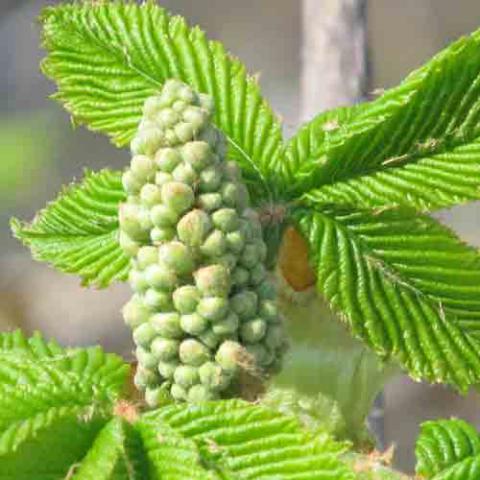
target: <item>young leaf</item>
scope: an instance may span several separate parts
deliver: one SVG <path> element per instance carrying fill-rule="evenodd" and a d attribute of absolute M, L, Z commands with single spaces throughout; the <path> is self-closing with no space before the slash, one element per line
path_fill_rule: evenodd
<path fill-rule="evenodd" d="M 480 59 L 478 52 L 480 45 L 480 30 L 470 36 L 459 40 L 435 57 L 424 67 L 411 75 L 399 86 L 372 103 L 359 106 L 346 115 L 344 110 L 329 113 L 329 123 L 336 126 L 325 136 L 320 135 L 319 145 L 302 156 L 300 166 L 296 171 L 291 195 L 313 189 L 312 196 L 323 202 L 356 204 L 360 207 L 387 205 L 405 205 L 426 211 L 450 206 L 480 197 Z M 295 137 L 287 149 L 286 163 L 294 166 L 299 164 L 296 146 L 302 139 Z M 307 126 L 300 133 L 314 129 Z"/>
<path fill-rule="evenodd" d="M 152 2 L 140 4 L 121 2 L 88 2 L 47 8 L 41 18 L 44 28 L 44 44 L 48 54 L 42 66 L 44 73 L 57 82 L 59 91 L 55 96 L 66 106 L 76 122 L 88 125 L 91 129 L 109 134 L 117 145 L 125 145 L 132 139 L 141 118 L 143 102 L 160 88 L 164 81 L 172 77 L 181 79 L 202 93 L 211 94 L 216 107 L 216 124 L 227 135 L 231 154 L 241 164 L 247 180 L 263 185 L 265 195 L 270 188 L 282 142 L 281 127 L 266 101 L 262 98 L 256 79 L 247 75 L 245 67 L 236 59 L 230 56 L 219 42 L 208 41 L 200 28 L 190 28 L 181 17 L 171 16 Z"/>
<path fill-rule="evenodd" d="M 398 360 L 414 378 L 422 378 L 434 382 L 447 382 L 463 390 L 480 380 L 480 258 L 477 251 L 464 245 L 447 229 L 429 217 L 418 215 L 406 208 L 370 211 L 348 206 L 306 210 L 298 210 L 293 214 L 303 235 L 308 240 L 317 271 L 318 287 L 333 306 L 340 309 L 354 334 L 362 339 L 381 356 Z"/>
<path fill-rule="evenodd" d="M 73 185 L 64 190 L 59 197 L 38 214 L 31 224 L 24 224 L 13 218 L 11 224 L 14 235 L 30 248 L 35 259 L 48 262 L 61 271 L 78 274 L 85 285 L 93 284 L 103 288 L 116 280 L 124 280 L 128 272 L 129 260 L 120 247 L 117 240 L 118 230 L 118 206 L 125 198 L 120 173 L 116 171 L 103 170 L 97 173 L 87 171 L 82 183 Z"/>
<path fill-rule="evenodd" d="M 186 465 L 192 466 L 192 478 L 205 479 L 223 478 L 243 480 L 252 479 L 258 480 L 275 478 L 290 479 L 354 479 L 353 473 L 338 459 L 344 451 L 344 446 L 333 441 L 325 434 L 306 433 L 293 417 L 287 417 L 259 405 L 254 405 L 235 400 L 192 405 L 172 405 L 145 415 L 139 423 L 140 431 L 149 448 L 149 457 L 159 476 L 168 475 L 169 479 L 183 479 L 182 472 Z"/>
<path fill-rule="evenodd" d="M 416 470 L 422 478 L 436 480 L 474 480 L 480 477 L 480 437 L 477 431 L 465 421 L 453 419 L 426 422 L 422 425 L 420 435 L 417 441 L 416 448 L 417 463 Z"/>
<path fill-rule="evenodd" d="M 22 479 L 54 480 L 65 477 L 72 465 L 82 459 L 96 435 L 104 424 L 125 384 L 128 368 L 119 357 L 103 353 L 99 348 L 69 350 L 52 343 L 47 343 L 38 336 L 28 340 L 17 333 L 0 335 L 0 470 L 0 477 Z M 68 448 L 64 447 L 67 438 Z"/>
<path fill-rule="evenodd" d="M 87 454 L 75 472 L 74 480 L 144 480 L 150 478 L 148 474 L 148 466 L 142 442 L 138 434 L 129 423 L 118 417 L 111 420 L 98 435 Z"/>

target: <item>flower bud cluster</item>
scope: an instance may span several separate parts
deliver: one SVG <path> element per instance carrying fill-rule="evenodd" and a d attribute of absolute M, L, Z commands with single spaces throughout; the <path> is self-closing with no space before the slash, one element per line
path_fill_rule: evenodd
<path fill-rule="evenodd" d="M 123 310 L 124 320 L 132 328 L 139 367 L 135 379 L 136 386 L 145 391 L 147 404 L 156 407 L 167 390 L 174 399 L 195 402 L 230 396 L 235 388 L 235 382 L 241 369 L 267 376 L 278 369 L 285 349 L 285 334 L 275 301 L 275 288 L 267 276 L 265 261 L 267 252 L 257 214 L 248 208 L 249 198 L 238 165 L 226 160 L 225 138 L 211 123 L 212 103 L 208 97 L 196 93 L 180 81 L 172 80 L 165 84 L 160 94 L 145 101 L 142 121 L 131 145 L 133 156 L 130 166 L 122 177 L 128 200 L 120 207 L 120 243 L 125 252 L 132 257 L 129 279 L 134 294 Z"/>

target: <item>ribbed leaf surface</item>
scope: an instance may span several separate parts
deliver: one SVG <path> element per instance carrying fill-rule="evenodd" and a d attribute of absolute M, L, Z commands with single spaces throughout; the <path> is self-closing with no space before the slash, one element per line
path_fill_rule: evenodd
<path fill-rule="evenodd" d="M 466 422 L 453 419 L 427 422 L 422 425 L 421 432 L 416 444 L 417 468 L 417 473 L 424 478 L 438 480 L 475 480 L 480 478 L 480 438 L 478 432 Z"/>
<path fill-rule="evenodd" d="M 82 462 L 72 480 L 148 480 L 148 467 L 141 440 L 137 432 L 124 419 L 114 418 L 101 431 Z"/>
<path fill-rule="evenodd" d="M 345 447 L 330 440 L 328 436 L 305 433 L 293 417 L 287 417 L 258 405 L 234 400 L 187 406 L 175 405 L 163 408 L 144 417 L 139 427 L 146 441 L 150 443 L 154 431 L 161 431 L 157 438 L 158 444 L 150 458 L 162 478 L 183 479 L 181 469 L 190 464 L 194 473 L 187 478 L 209 479 L 220 478 L 242 480 L 253 479 L 257 480 L 276 479 L 289 480 L 354 479 L 353 473 L 338 459 Z M 167 468 L 175 469 L 167 477 Z"/>
<path fill-rule="evenodd" d="M 308 240 L 317 271 L 319 288 L 334 307 L 340 309 L 355 335 L 360 337 L 380 355 L 397 359 L 413 377 L 426 379 L 433 382 L 446 382 L 463 389 L 480 380 L 480 260 L 477 251 L 462 244 L 451 232 L 431 218 L 403 209 L 380 210 L 372 212 L 349 207 L 325 207 L 321 210 L 299 210 L 294 213 L 300 229 Z"/>
<path fill-rule="evenodd" d="M 125 384 L 128 367 L 117 356 L 104 354 L 100 348 L 66 350 L 53 343 L 47 344 L 38 336 L 27 341 L 19 332 L 0 335 L 0 478 L 20 480 L 34 478 L 40 480 L 54 480 L 65 477 L 72 466 L 84 456 L 95 436 L 105 422 Z"/>
<path fill-rule="evenodd" d="M 106 170 L 95 173 L 87 171 L 82 183 L 73 185 L 64 190 L 59 197 L 38 214 L 31 224 L 22 223 L 15 219 L 11 222 L 14 235 L 29 246 L 35 259 L 48 262 L 63 272 L 78 274 L 86 285 L 93 284 L 100 287 L 105 287 L 115 280 L 124 280 L 128 272 L 129 260 L 118 244 L 118 204 L 126 198 L 121 183 L 121 176 L 119 172 Z"/>
<path fill-rule="evenodd" d="M 286 163 L 294 175 L 292 179 L 292 195 L 300 195 L 308 190 L 319 200 L 332 203 L 347 202 L 363 207 L 386 205 L 407 205 L 423 210 L 432 210 L 480 198 L 480 57 L 478 53 L 480 46 L 480 31 L 461 39 L 439 54 L 421 69 L 410 76 L 398 87 L 389 91 L 376 101 L 348 110 L 343 109 L 328 113 L 328 134 L 320 132 L 316 143 L 310 148 L 308 132 L 326 128 L 321 118 L 303 128 L 287 149 Z M 303 152 L 299 156 L 300 145 Z"/>
<path fill-rule="evenodd" d="M 267 194 L 282 140 L 279 122 L 261 95 L 256 79 L 247 75 L 245 67 L 236 59 L 230 56 L 220 43 L 207 40 L 200 28 L 190 28 L 181 17 L 171 16 L 152 2 L 137 5 L 132 2 L 91 2 L 83 4 L 65 5 L 46 9 L 43 14 L 44 42 L 48 55 L 43 64 L 45 74 L 56 81 L 59 90 L 56 96 L 72 114 L 76 122 L 86 124 L 91 128 L 111 135 L 116 145 L 125 145 L 133 137 L 141 117 L 143 102 L 158 90 L 166 79 L 174 77 L 185 81 L 198 91 L 212 95 L 216 106 L 216 123 L 228 137 L 231 153 L 241 164 L 246 178 L 256 183 L 258 200 L 258 188 L 263 185 L 263 195 Z"/>

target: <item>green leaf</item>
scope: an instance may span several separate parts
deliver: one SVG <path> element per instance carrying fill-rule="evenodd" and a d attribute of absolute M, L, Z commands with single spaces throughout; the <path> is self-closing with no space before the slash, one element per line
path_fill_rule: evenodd
<path fill-rule="evenodd" d="M 303 431 L 297 420 L 280 414 L 259 405 L 255 405 L 236 400 L 204 403 L 199 405 L 172 405 L 145 415 L 138 426 L 149 449 L 150 460 L 160 478 L 185 479 L 186 465 L 193 469 L 188 478 L 209 479 L 219 478 L 241 480 L 253 479 L 257 480 L 279 478 L 283 480 L 296 479 L 314 480 L 330 479 L 343 480 L 355 478 L 352 472 L 338 459 L 346 447 L 333 441 L 325 434 L 316 435 Z"/>
<path fill-rule="evenodd" d="M 65 477 L 72 466 L 82 459 L 96 435 L 105 423 L 125 385 L 128 367 L 118 356 L 105 354 L 100 348 L 78 349 L 63 349 L 56 344 L 43 341 L 38 335 L 31 339 L 24 338 L 21 333 L 0 334 L 0 478 L 20 480 L 33 478 L 40 480 L 55 480 Z"/>
<path fill-rule="evenodd" d="M 171 16 L 152 2 L 137 5 L 132 2 L 91 2 L 46 8 L 41 18 L 44 29 L 44 45 L 49 53 L 42 65 L 44 73 L 58 83 L 58 93 L 54 96 L 61 101 L 73 116 L 76 122 L 88 125 L 91 129 L 109 134 L 117 145 L 125 145 L 131 140 L 140 122 L 144 100 L 159 90 L 165 80 L 176 77 L 189 84 L 198 92 L 211 94 L 216 106 L 215 124 L 227 135 L 231 154 L 242 166 L 246 178 L 258 186 L 263 185 L 263 195 L 269 195 L 282 142 L 281 127 L 268 104 L 261 96 L 256 79 L 248 76 L 244 66 L 226 52 L 221 43 L 209 41 L 198 27 L 190 28 L 181 17 Z"/>
<path fill-rule="evenodd" d="M 286 160 L 296 174 L 292 181 L 291 196 L 314 190 L 308 195 L 324 202 L 353 204 L 363 207 L 387 205 L 406 205 L 425 211 L 441 208 L 480 198 L 480 58 L 478 54 L 480 46 L 480 30 L 470 36 L 461 39 L 436 56 L 424 67 L 411 75 L 398 87 L 387 92 L 376 101 L 357 107 L 352 111 L 344 109 L 327 114 L 330 127 L 328 134 L 319 134 L 314 148 L 306 150 L 300 157 L 296 153 L 302 141 L 296 137 L 290 144 Z M 305 127 L 300 133 L 303 139 L 305 131 L 315 131 L 315 125 Z"/>
<path fill-rule="evenodd" d="M 82 183 L 69 186 L 58 197 L 36 216 L 31 224 L 25 224 L 13 218 L 11 224 L 14 235 L 30 248 L 35 259 L 48 262 L 61 271 L 79 275 L 85 285 L 93 284 L 102 288 L 117 280 L 124 280 L 128 274 L 129 260 L 118 245 L 118 205 L 126 198 L 121 182 L 121 175 L 118 171 L 103 170 L 96 173 L 87 171 Z"/>
<path fill-rule="evenodd" d="M 318 286 L 332 306 L 339 309 L 355 336 L 361 338 L 384 359 L 394 358 L 416 379 L 422 378 L 434 382 L 446 382 L 463 390 L 480 379 L 480 258 L 477 251 L 463 244 L 446 228 L 427 216 L 417 215 L 413 211 L 403 208 L 369 211 L 347 206 L 327 207 L 323 205 L 323 210 L 299 209 L 292 214 L 300 230 L 308 241 L 317 272 Z"/>
<path fill-rule="evenodd" d="M 477 431 L 467 423 L 461 420 L 452 419 L 426 422 L 422 425 L 420 435 L 417 441 L 416 448 L 417 463 L 416 472 L 424 478 L 438 480 L 475 480 L 480 478 L 480 437 Z"/>
<path fill-rule="evenodd" d="M 150 478 L 147 469 L 147 462 L 140 437 L 130 424 L 120 418 L 113 418 L 98 435 L 89 451 L 76 471 L 72 480 L 143 480 Z"/>

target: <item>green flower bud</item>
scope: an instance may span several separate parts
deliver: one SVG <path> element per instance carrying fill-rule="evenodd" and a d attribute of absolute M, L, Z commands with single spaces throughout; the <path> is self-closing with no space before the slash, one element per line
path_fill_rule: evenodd
<path fill-rule="evenodd" d="M 217 336 L 223 337 L 235 334 L 237 332 L 239 325 L 239 318 L 234 312 L 230 312 L 224 319 L 213 324 L 212 330 Z"/>
<path fill-rule="evenodd" d="M 234 373 L 243 362 L 246 352 L 243 346 L 237 342 L 230 340 L 225 340 L 219 347 L 216 354 L 215 359 L 216 361 L 221 367 L 224 370 L 228 373 Z"/>
<path fill-rule="evenodd" d="M 172 182 L 174 181 L 173 177 L 170 173 L 166 173 L 164 172 L 160 171 L 155 174 L 155 184 L 159 186 L 160 187 L 164 185 L 166 183 Z"/>
<path fill-rule="evenodd" d="M 178 214 L 172 209 L 162 204 L 153 206 L 153 207 L 150 211 L 150 217 L 153 224 L 154 225 L 161 228 L 164 227 L 171 227 L 175 226 L 178 220 Z"/>
<path fill-rule="evenodd" d="M 135 328 L 149 320 L 149 312 L 141 300 L 138 295 L 134 295 L 127 304 L 124 305 L 122 312 L 124 319 L 125 323 L 132 328 Z"/>
<path fill-rule="evenodd" d="M 134 378 L 134 385 L 140 390 L 144 390 L 146 387 L 158 385 L 160 379 L 155 371 L 148 369 L 144 368 L 139 365 L 136 371 Z"/>
<path fill-rule="evenodd" d="M 132 141 L 130 145 L 131 151 L 135 154 L 153 155 L 160 145 L 164 139 L 163 132 L 157 128 L 152 128 L 146 128 L 140 129 L 135 137 Z"/>
<path fill-rule="evenodd" d="M 271 300 L 266 299 L 261 301 L 259 307 L 259 312 L 260 316 L 266 319 L 267 321 L 271 322 L 280 321 L 279 315 L 278 308 L 275 302 Z"/>
<path fill-rule="evenodd" d="M 140 243 L 132 239 L 126 232 L 121 230 L 119 233 L 119 244 L 124 253 L 129 256 L 132 257 L 136 255 L 140 247 Z"/>
<path fill-rule="evenodd" d="M 162 172 L 167 173 L 171 173 L 174 169 L 182 160 L 180 153 L 176 149 L 170 148 L 162 148 L 156 152 L 154 160 L 156 165 Z"/>
<path fill-rule="evenodd" d="M 240 181 L 242 177 L 241 172 L 241 170 L 238 164 L 234 161 L 228 161 L 223 164 L 223 168 L 224 172 L 226 178 L 231 181 L 236 182 Z"/>
<path fill-rule="evenodd" d="M 185 314 L 181 316 L 180 323 L 183 331 L 191 335 L 199 335 L 207 329 L 208 325 L 208 321 L 195 312 L 191 314 Z"/>
<path fill-rule="evenodd" d="M 187 339 L 182 341 L 179 348 L 179 356 L 181 361 L 186 365 L 199 366 L 210 358 L 210 351 L 205 345 L 198 341 L 194 339 Z"/>
<path fill-rule="evenodd" d="M 150 323 L 149 323 L 154 331 L 164 337 L 170 339 L 175 339 L 183 337 L 184 333 L 180 325 L 180 317 L 178 313 L 172 312 L 168 312 L 166 313 L 157 313 L 150 318 Z"/>
<path fill-rule="evenodd" d="M 140 190 L 143 184 L 142 181 L 135 176 L 132 171 L 128 170 L 129 171 L 124 172 L 122 176 L 122 183 L 123 187 L 127 194 L 131 194 L 130 195 L 139 193 Z"/>
<path fill-rule="evenodd" d="M 198 141 L 194 141 L 186 144 L 182 147 L 181 152 L 183 159 L 189 164 L 197 171 L 200 172 L 210 165 L 212 158 L 212 151 L 210 147 L 207 143 Z"/>
<path fill-rule="evenodd" d="M 165 146 L 174 147 L 178 145 L 178 139 L 173 129 L 168 129 L 166 130 L 165 131 L 165 137 L 164 144 Z"/>
<path fill-rule="evenodd" d="M 145 390 L 145 401 L 149 407 L 153 408 L 168 404 L 169 402 L 169 398 L 166 390 L 163 384 L 162 386 L 158 387 L 147 387 Z"/>
<path fill-rule="evenodd" d="M 180 114 L 180 116 L 183 116 L 183 113 L 187 107 L 187 103 L 185 101 L 181 100 L 176 100 L 172 105 L 172 109 L 178 114 Z"/>
<path fill-rule="evenodd" d="M 203 109 L 210 115 L 213 113 L 214 109 L 214 103 L 213 99 L 210 95 L 206 94 L 198 94 L 199 101 L 202 108 Z"/>
<path fill-rule="evenodd" d="M 210 348 L 213 349 L 220 343 L 221 339 L 219 336 L 214 333 L 212 329 L 208 329 L 201 333 L 198 337 L 202 343 L 203 343 Z"/>
<path fill-rule="evenodd" d="M 192 403 L 200 403 L 212 400 L 214 400 L 216 397 L 215 393 L 210 390 L 206 387 L 202 385 L 194 385 L 189 389 L 188 394 L 188 401 Z"/>
<path fill-rule="evenodd" d="M 266 279 L 261 283 L 260 283 L 256 289 L 256 291 L 260 299 L 263 300 L 267 299 L 271 300 L 275 299 L 277 294 L 276 289 L 275 283 L 267 279 Z"/>
<path fill-rule="evenodd" d="M 179 122 L 174 128 L 175 133 L 180 142 L 183 143 L 193 140 L 195 134 L 195 130 L 193 125 L 189 123 L 183 122 Z"/>
<path fill-rule="evenodd" d="M 244 248 L 239 260 L 239 263 L 243 266 L 247 268 L 253 268 L 260 261 L 258 253 L 258 250 L 256 245 L 252 243 L 248 243 Z"/>
<path fill-rule="evenodd" d="M 258 303 L 258 298 L 256 294 L 252 291 L 247 290 L 236 294 L 231 298 L 230 302 L 232 310 L 239 316 L 241 320 L 252 318 L 256 314 Z"/>
<path fill-rule="evenodd" d="M 194 273 L 195 283 L 201 294 L 208 296 L 227 296 L 230 289 L 230 275 L 227 269 L 223 266 L 214 264 L 206 267 L 202 267 Z"/>
<path fill-rule="evenodd" d="M 227 208 L 223 208 L 216 211 L 212 214 L 212 218 L 214 225 L 222 231 L 227 233 L 236 230 L 239 226 L 239 218 L 236 211 L 233 209 Z"/>
<path fill-rule="evenodd" d="M 143 203 L 148 206 L 151 207 L 161 202 L 161 193 L 160 188 L 156 185 L 152 183 L 146 183 L 142 188 L 140 193 L 140 197 Z"/>
<path fill-rule="evenodd" d="M 247 193 L 245 187 L 241 184 L 236 183 L 232 182 L 226 182 L 222 184 L 221 189 L 222 198 L 225 205 L 231 208 L 237 208 L 241 211 L 243 210 L 248 202 L 248 198 Z"/>
<path fill-rule="evenodd" d="M 220 168 L 214 165 L 210 165 L 212 166 L 207 167 L 200 173 L 199 182 L 199 190 L 204 193 L 213 192 L 217 191 L 220 187 L 222 179 L 221 172 Z"/>
<path fill-rule="evenodd" d="M 191 104 L 197 101 L 196 96 L 196 95 L 191 88 L 187 85 L 180 82 L 182 86 L 178 89 L 177 98 L 183 101 L 187 104 Z"/>
<path fill-rule="evenodd" d="M 196 132 L 197 132 L 204 126 L 208 119 L 208 116 L 205 111 L 198 107 L 191 106 L 186 108 L 182 113 L 182 117 L 184 121 L 191 124 Z"/>
<path fill-rule="evenodd" d="M 261 318 L 255 318 L 244 323 L 243 323 L 240 329 L 240 335 L 243 341 L 249 343 L 255 343 L 261 340 L 265 335 L 267 329 L 267 325 L 265 321 Z"/>
<path fill-rule="evenodd" d="M 200 246 L 211 229 L 212 225 L 209 215 L 199 209 L 194 209 L 183 216 L 178 223 L 177 228 L 177 233 L 181 241 L 190 246 L 195 247 Z"/>
<path fill-rule="evenodd" d="M 232 280 L 232 284 L 236 286 L 237 287 L 243 287 L 247 285 L 249 283 L 250 275 L 249 271 L 242 267 L 237 266 L 233 270 L 231 276 Z"/>
<path fill-rule="evenodd" d="M 189 163 L 183 162 L 176 167 L 172 173 L 173 177 L 175 181 L 190 185 L 194 185 L 196 182 L 198 177 L 193 167 Z"/>
<path fill-rule="evenodd" d="M 268 252 L 266 244 L 263 240 L 259 240 L 256 242 L 259 258 L 261 262 L 265 262 Z"/>
<path fill-rule="evenodd" d="M 153 117 L 157 114 L 161 107 L 160 100 L 158 96 L 154 96 L 147 98 L 148 99 L 144 102 L 143 109 L 143 113 L 144 117 Z"/>
<path fill-rule="evenodd" d="M 226 240 L 229 250 L 238 255 L 243 249 L 245 245 L 245 237 L 242 231 L 236 230 L 226 234 Z"/>
<path fill-rule="evenodd" d="M 172 270 L 179 275 L 185 275 L 191 273 L 194 267 L 194 259 L 189 249 L 183 243 L 176 241 L 162 244 L 159 248 L 159 262 Z"/>
<path fill-rule="evenodd" d="M 162 361 L 158 363 L 158 371 L 162 377 L 168 380 L 172 380 L 174 376 L 174 374 L 179 365 L 178 361 L 174 360 L 167 362 L 162 362 Z"/>
<path fill-rule="evenodd" d="M 197 140 L 200 140 L 206 142 L 214 149 L 216 145 L 218 140 L 218 136 L 216 131 L 215 128 L 214 128 L 210 126 L 206 126 L 200 133 L 197 137 Z"/>
<path fill-rule="evenodd" d="M 135 204 L 120 204 L 119 213 L 119 221 L 121 230 L 125 231 L 132 240 L 142 241 L 148 238 L 148 231 L 151 226 L 150 222 L 147 222 L 145 218 L 145 210 Z"/>
<path fill-rule="evenodd" d="M 224 390 L 228 387 L 231 380 L 231 376 L 224 371 L 217 363 L 209 361 L 203 364 L 199 369 L 199 375 L 201 384 L 202 384 L 210 390 L 215 391 L 220 391 Z"/>
<path fill-rule="evenodd" d="M 168 108 L 165 108 L 160 111 L 156 117 L 156 121 L 159 126 L 164 129 L 170 128 L 176 125 L 180 118 L 178 114 L 172 109 Z"/>
<path fill-rule="evenodd" d="M 156 245 L 158 245 L 171 240 L 175 237 L 175 228 L 165 227 L 162 228 L 158 227 L 154 227 L 150 232 L 150 237 L 152 242 Z"/>
<path fill-rule="evenodd" d="M 161 189 L 163 203 L 168 207 L 173 209 L 176 213 L 181 214 L 192 207 L 195 199 L 193 190 L 189 186 L 184 183 L 178 182 L 170 182 L 163 185 Z"/>
<path fill-rule="evenodd" d="M 179 365 L 175 370 L 174 375 L 174 379 L 175 383 L 185 388 L 188 388 L 200 382 L 199 378 L 198 369 L 192 366 L 188 365 Z"/>
<path fill-rule="evenodd" d="M 150 344 L 152 340 L 156 337 L 156 333 L 153 327 L 149 322 L 145 322 L 147 323 L 143 323 L 134 329 L 133 333 L 133 337 L 134 341 L 137 346 L 141 346 L 147 348 Z"/>
<path fill-rule="evenodd" d="M 152 246 L 144 246 L 139 249 L 136 257 L 137 263 L 139 268 L 143 270 L 148 266 L 152 264 L 156 264 L 158 260 L 158 253 L 156 248 Z"/>
<path fill-rule="evenodd" d="M 145 306 L 152 310 L 163 312 L 171 311 L 173 307 L 170 294 L 164 291 L 160 291 L 153 288 L 150 288 L 145 291 L 143 299 Z"/>
<path fill-rule="evenodd" d="M 229 271 L 233 270 L 236 266 L 237 265 L 238 257 L 235 255 L 231 253 L 227 253 L 217 258 L 216 261 L 218 264 L 222 265 Z"/>
<path fill-rule="evenodd" d="M 262 229 L 258 214 L 255 210 L 251 209 L 244 209 L 243 216 L 247 221 L 250 227 L 252 234 L 254 238 L 262 239 Z"/>
<path fill-rule="evenodd" d="M 197 288 L 191 285 L 186 285 L 178 288 L 174 291 L 173 296 L 173 302 L 176 310 L 183 314 L 188 314 L 192 313 L 196 310 L 198 303 L 200 299 L 200 295 Z"/>
<path fill-rule="evenodd" d="M 153 355 L 157 360 L 164 361 L 170 361 L 176 359 L 178 354 L 179 342 L 175 340 L 167 338 L 157 337 L 152 342 L 150 348 Z"/>
<path fill-rule="evenodd" d="M 198 199 L 198 203 L 199 207 L 206 211 L 210 212 L 219 209 L 222 205 L 223 200 L 222 199 L 221 194 L 217 193 L 207 193 L 199 195 Z"/>
<path fill-rule="evenodd" d="M 143 273 L 133 268 L 129 271 L 128 280 L 130 285 L 132 289 L 136 292 L 142 292 L 147 289 L 149 285 Z"/>
<path fill-rule="evenodd" d="M 144 274 L 147 281 L 150 286 L 162 290 L 166 290 L 168 291 L 174 289 L 177 283 L 177 277 L 173 271 L 164 265 L 155 264 L 147 267 Z"/>
<path fill-rule="evenodd" d="M 200 250 L 203 255 L 210 257 L 215 257 L 224 254 L 226 250 L 227 246 L 225 235 L 219 230 L 214 230 L 206 239 L 204 243 L 201 245 Z"/>
<path fill-rule="evenodd" d="M 187 390 L 179 385 L 175 384 L 173 384 L 171 388 L 171 396 L 172 396 L 174 400 L 180 401 L 187 400 Z"/>
<path fill-rule="evenodd" d="M 251 269 L 250 276 L 250 282 L 254 285 L 258 285 L 266 278 L 267 272 L 263 264 L 264 263 L 258 263 Z"/>
<path fill-rule="evenodd" d="M 250 344 L 245 347 L 247 351 L 254 359 L 256 364 L 260 366 L 265 367 L 269 365 L 274 361 L 275 357 L 272 351 L 268 349 L 260 343 L 256 343 L 254 344 Z"/>
<path fill-rule="evenodd" d="M 137 155 L 132 158 L 130 166 L 130 170 L 134 177 L 142 184 L 146 182 L 154 176 L 155 170 L 155 166 L 152 160 L 148 156 L 142 155 Z"/>
<path fill-rule="evenodd" d="M 158 363 L 158 359 L 149 351 L 142 347 L 137 347 L 135 351 L 135 355 L 140 365 L 145 368 L 152 370 L 156 369 Z"/>
<path fill-rule="evenodd" d="M 205 297 L 200 300 L 197 309 L 197 313 L 201 316 L 213 322 L 218 321 L 225 317 L 228 311 L 229 305 L 228 300 L 223 297 Z"/>
<path fill-rule="evenodd" d="M 267 330 L 264 341 L 267 346 L 274 350 L 281 347 L 285 344 L 286 340 L 286 335 L 283 326 L 274 324 L 270 324 Z"/>

